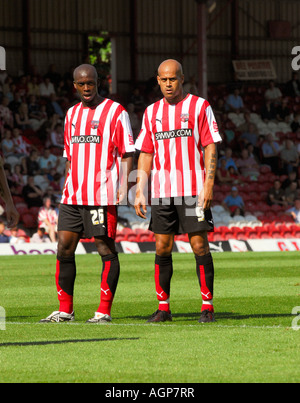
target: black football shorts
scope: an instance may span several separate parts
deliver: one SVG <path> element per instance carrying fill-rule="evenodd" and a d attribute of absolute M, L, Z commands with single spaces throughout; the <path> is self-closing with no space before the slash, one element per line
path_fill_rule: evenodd
<path fill-rule="evenodd" d="M 179 234 L 201 232 L 205 231 L 210 232 L 214 232 L 214 224 L 212 214 L 210 209 L 204 211 L 198 207 L 198 198 L 192 196 L 190 197 L 162 198 L 163 199 L 152 199 L 151 208 L 151 218 L 149 226 L 149 229 L 155 233 L 160 234 L 168 234 L 172 233 Z"/>
<path fill-rule="evenodd" d="M 82 233 L 84 238 L 89 238 L 101 236 L 107 236 L 115 240 L 117 223 L 117 210 L 116 206 L 84 206 L 60 204 L 58 219 L 58 231 L 69 231 L 77 233 Z"/>

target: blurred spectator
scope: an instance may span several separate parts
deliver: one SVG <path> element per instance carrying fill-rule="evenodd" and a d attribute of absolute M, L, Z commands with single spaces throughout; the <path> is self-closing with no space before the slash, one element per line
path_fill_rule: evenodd
<path fill-rule="evenodd" d="M 40 96 L 46 98 L 50 98 L 51 94 L 56 94 L 55 89 L 53 84 L 48 76 L 45 76 L 42 82 L 39 84 Z"/>
<path fill-rule="evenodd" d="M 32 151 L 31 149 L 29 156 L 25 157 L 21 160 L 22 168 L 22 173 L 25 175 L 36 175 L 40 173 L 39 156 L 39 154 L 37 150 L 33 149 Z"/>
<path fill-rule="evenodd" d="M 42 111 L 41 110 L 41 105 L 37 102 L 36 97 L 35 95 L 31 95 L 29 98 L 28 107 L 28 113 L 30 125 L 31 129 L 35 131 L 39 130 L 46 121 L 46 117 Z"/>
<path fill-rule="evenodd" d="M 290 124 L 292 132 L 296 133 L 297 132 L 299 131 L 300 125 L 300 113 L 296 113 L 293 118 L 291 124 Z"/>
<path fill-rule="evenodd" d="M 293 207 L 286 211 L 294 218 L 295 223 L 300 224 L 300 199 L 296 199 L 294 202 Z"/>
<path fill-rule="evenodd" d="M 42 228 L 38 228 L 36 233 L 34 233 L 30 240 L 31 243 L 51 243 L 51 241 L 49 237 L 45 234 L 45 229 L 41 227 Z"/>
<path fill-rule="evenodd" d="M 28 176 L 27 179 L 27 183 L 23 188 L 22 195 L 29 208 L 34 207 L 41 207 L 43 203 L 43 197 L 44 193 L 43 192 L 39 186 L 35 185 L 34 180 L 34 176 Z"/>
<path fill-rule="evenodd" d="M 26 242 L 26 238 L 22 235 L 19 236 L 18 233 L 18 228 L 16 227 L 14 227 L 10 229 L 10 233 L 9 242 L 11 244 L 17 244 L 24 243 Z"/>
<path fill-rule="evenodd" d="M 285 194 L 284 190 L 282 188 L 281 183 L 279 179 L 276 179 L 274 182 L 274 186 L 269 189 L 267 197 L 267 203 L 270 205 L 276 204 L 277 205 L 286 205 Z"/>
<path fill-rule="evenodd" d="M 194 95 L 199 96 L 199 93 L 195 76 L 191 76 L 188 81 L 184 83 L 183 88 L 185 92 Z"/>
<path fill-rule="evenodd" d="M 6 126 L 10 128 L 13 128 L 14 124 L 13 115 L 12 111 L 10 110 L 8 106 L 9 104 L 9 98 L 5 97 L 4 96 L 0 105 L 0 120 L 2 120 L 3 126 Z"/>
<path fill-rule="evenodd" d="M 14 91 L 13 94 L 13 99 L 9 104 L 8 106 L 9 108 L 12 112 L 14 115 L 18 110 L 18 109 L 22 102 L 22 99 L 20 93 L 18 91 Z"/>
<path fill-rule="evenodd" d="M 285 190 L 285 196 L 286 200 L 289 205 L 293 204 L 296 199 L 300 197 L 299 191 L 296 180 L 295 182 L 292 182 Z"/>
<path fill-rule="evenodd" d="M 16 84 L 16 89 L 20 94 L 20 96 L 24 99 L 26 98 L 28 94 L 28 90 L 27 77 L 26 75 L 22 75 L 19 79 L 17 83 Z"/>
<path fill-rule="evenodd" d="M 288 81 L 286 85 L 285 91 L 286 95 L 293 97 L 295 97 L 300 96 L 300 82 L 298 78 L 298 74 L 297 72 L 293 72 L 292 75 L 291 80 Z"/>
<path fill-rule="evenodd" d="M 267 123 L 267 122 L 276 120 L 276 112 L 277 114 L 276 108 L 273 103 L 269 100 L 267 100 L 263 106 L 261 110 L 261 117 L 263 121 Z"/>
<path fill-rule="evenodd" d="M 243 111 L 244 107 L 244 103 L 242 97 L 240 96 L 240 92 L 239 88 L 235 88 L 232 93 L 229 94 L 226 100 L 226 110 L 230 112 L 239 113 Z"/>
<path fill-rule="evenodd" d="M 232 216 L 234 215 L 237 209 L 239 209 L 240 216 L 244 214 L 244 202 L 242 198 L 238 193 L 238 188 L 234 186 L 233 188 L 232 186 L 231 192 L 224 200 L 222 204 L 222 205 L 230 214 Z"/>
<path fill-rule="evenodd" d="M 288 123 L 290 120 L 291 112 L 289 107 L 288 106 L 288 100 L 285 98 L 283 98 L 280 104 L 277 106 L 276 111 L 276 118 L 278 122 L 284 122 Z"/>
<path fill-rule="evenodd" d="M 230 147 L 226 147 L 224 156 L 221 157 L 220 156 L 218 165 L 221 166 L 221 160 L 225 159 L 226 161 L 226 169 L 228 169 L 231 165 L 238 174 L 238 169 L 235 162 L 232 157 L 232 153 L 233 153 L 232 149 Z"/>
<path fill-rule="evenodd" d="M 40 91 L 38 81 L 38 77 L 34 75 L 34 76 L 31 77 L 28 82 L 28 94 L 29 96 L 32 95 L 39 97 L 40 95 Z"/>
<path fill-rule="evenodd" d="M 284 190 L 288 187 L 289 187 L 292 182 L 297 181 L 297 173 L 295 171 L 291 171 L 288 175 L 286 179 L 284 179 L 281 185 L 282 189 L 284 189 Z"/>
<path fill-rule="evenodd" d="M 25 130 L 31 128 L 28 113 L 28 106 L 26 102 L 22 102 L 19 106 L 17 110 L 14 114 L 15 126 L 22 130 Z"/>
<path fill-rule="evenodd" d="M 134 140 L 136 140 L 137 137 L 139 133 L 141 126 L 141 122 L 139 118 L 137 113 L 135 112 L 135 108 L 134 104 L 130 103 L 127 106 L 127 110 L 129 117 L 133 133 Z"/>
<path fill-rule="evenodd" d="M 16 194 L 22 194 L 22 191 L 25 184 L 24 177 L 21 171 L 22 168 L 20 164 L 16 164 L 14 167 L 13 171 L 10 178 L 7 178 L 11 181 L 12 185 L 15 189 Z"/>
<path fill-rule="evenodd" d="M 22 133 L 20 129 L 18 128 L 14 128 L 13 131 L 13 141 L 15 149 L 14 154 L 18 156 L 19 157 L 24 157 L 29 156 L 31 148 L 35 148 L 36 147 L 32 147 L 22 135 L 21 133 Z"/>
<path fill-rule="evenodd" d="M 52 198 L 55 204 L 61 199 L 62 188 L 61 185 L 61 175 L 57 172 L 53 175 L 53 179 L 50 182 L 49 187 L 47 190 L 47 194 L 49 194 L 49 190 L 51 187 L 52 191 Z"/>
<path fill-rule="evenodd" d="M 260 173 L 259 170 L 259 166 L 254 158 L 255 157 L 250 156 L 248 150 L 244 148 L 241 153 L 241 157 L 236 160 L 236 165 L 239 170 L 240 173 L 245 177 L 249 177 L 253 180 L 257 180 L 258 177 Z"/>
<path fill-rule="evenodd" d="M 57 157 L 53 154 L 51 152 L 50 148 L 45 148 L 42 155 L 39 159 L 39 165 L 41 173 L 42 174 L 48 174 L 51 170 L 52 168 L 56 168 L 57 164 Z"/>
<path fill-rule="evenodd" d="M 11 129 L 6 128 L 4 132 L 4 136 L 1 142 L 1 145 L 3 156 L 6 160 L 8 156 L 14 156 L 15 147 L 13 141 L 12 137 L 12 133 Z"/>
<path fill-rule="evenodd" d="M 5 225 L 3 221 L 0 221 L 0 243 L 9 243 L 9 238 L 8 236 L 4 234 L 5 229 Z"/>
<path fill-rule="evenodd" d="M 227 112 L 225 105 L 225 102 L 223 98 L 218 98 L 217 102 L 213 109 L 214 114 L 216 118 L 217 119 L 221 121 L 223 120 L 224 116 Z"/>
<path fill-rule="evenodd" d="M 273 173 L 278 174 L 279 170 L 279 165 L 280 159 L 279 155 L 280 151 L 280 147 L 278 143 L 276 142 L 273 134 L 269 133 L 268 135 L 267 133 L 266 140 L 262 145 L 261 150 L 262 148 L 262 163 L 270 166 Z"/>
<path fill-rule="evenodd" d="M 54 127 L 55 128 L 51 130 L 50 137 L 50 147 L 54 147 L 59 150 L 63 150 L 64 146 L 64 132 L 63 125 L 60 123 L 56 123 Z"/>
<path fill-rule="evenodd" d="M 265 91 L 264 96 L 266 101 L 271 101 L 272 104 L 276 106 L 281 102 L 282 94 L 281 90 L 276 86 L 274 80 L 270 80 L 268 85 L 269 85 L 267 90 Z"/>
<path fill-rule="evenodd" d="M 216 175 L 217 182 L 220 184 L 225 183 L 231 183 L 235 180 L 231 177 L 229 170 L 229 169 L 226 168 L 226 161 L 227 160 L 224 159 L 220 160 L 220 166 L 217 168 Z"/>
<path fill-rule="evenodd" d="M 16 88 L 13 77 L 12 78 L 9 74 L 5 79 L 3 85 L 3 95 L 9 99 L 9 102 L 13 100 L 13 96 L 12 89 L 11 87 L 14 86 L 13 88 Z"/>
<path fill-rule="evenodd" d="M 285 145 L 283 149 L 281 150 L 280 155 L 282 166 L 282 173 L 284 174 L 288 174 L 292 171 L 297 171 L 299 164 L 299 156 L 296 148 L 294 145 L 293 141 L 289 139 L 285 140 Z"/>
<path fill-rule="evenodd" d="M 255 147 L 257 147 L 258 135 L 257 129 L 255 125 L 256 124 L 250 123 L 247 125 L 248 129 L 242 132 L 239 138 L 239 140 L 242 144 L 242 147 L 250 143 Z"/>
<path fill-rule="evenodd" d="M 50 64 L 47 72 L 46 75 L 50 80 L 53 84 L 55 88 L 57 87 L 61 79 L 62 78 L 60 73 L 58 72 L 57 71 L 56 66 L 53 62 L 52 64 Z"/>
<path fill-rule="evenodd" d="M 52 117 L 54 115 L 61 119 L 64 119 L 64 113 L 58 101 L 57 102 L 57 98 L 56 94 L 51 94 L 50 97 L 50 101 L 47 105 L 48 116 Z"/>
<path fill-rule="evenodd" d="M 146 104 L 145 106 L 145 102 L 143 96 L 142 96 L 139 88 L 135 88 L 132 93 L 132 95 L 130 98 L 130 103 L 132 103 L 135 107 L 136 112 L 140 112 L 144 111 Z"/>
<path fill-rule="evenodd" d="M 51 206 L 51 202 L 52 202 L 50 197 L 46 196 L 43 200 L 43 205 L 40 209 L 38 215 L 38 226 L 39 228 L 43 228 L 45 229 L 45 233 L 48 234 L 52 242 L 56 242 L 57 227 L 57 223 L 58 217 L 56 211 Z"/>

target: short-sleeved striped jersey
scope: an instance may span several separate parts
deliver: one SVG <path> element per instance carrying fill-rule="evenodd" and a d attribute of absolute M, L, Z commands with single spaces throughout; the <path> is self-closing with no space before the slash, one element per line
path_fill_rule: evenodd
<path fill-rule="evenodd" d="M 222 141 L 214 115 L 211 107 L 205 99 L 189 94 L 183 100 L 175 105 L 170 105 L 163 99 L 149 106 L 144 113 L 142 127 L 135 145 L 136 149 L 154 154 L 151 181 L 151 194 L 152 198 L 191 196 L 199 195 L 204 183 L 205 175 L 203 148 L 209 144 Z"/>
<path fill-rule="evenodd" d="M 69 109 L 65 118 L 64 141 L 65 145 L 64 155 L 71 163 L 63 191 L 61 204 L 84 205 L 116 205 L 117 193 L 120 177 L 121 159 L 124 154 L 135 150 L 131 127 L 128 114 L 121 105 L 106 98 L 102 103 L 92 108 L 83 107 L 82 103 L 77 104 Z"/>

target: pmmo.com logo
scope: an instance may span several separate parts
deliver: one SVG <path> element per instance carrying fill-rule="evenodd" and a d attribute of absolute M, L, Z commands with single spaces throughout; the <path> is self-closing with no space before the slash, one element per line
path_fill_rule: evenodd
<path fill-rule="evenodd" d="M 0 330 L 6 330 L 6 313 L 4 308 L 0 306 Z"/>

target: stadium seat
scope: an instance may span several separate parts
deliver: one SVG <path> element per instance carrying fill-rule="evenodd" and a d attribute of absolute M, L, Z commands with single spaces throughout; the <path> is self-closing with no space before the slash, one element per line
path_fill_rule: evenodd
<path fill-rule="evenodd" d="M 125 240 L 129 242 L 137 242 L 137 239 L 138 235 L 133 232 L 134 233 L 129 233 L 125 235 Z"/>
<path fill-rule="evenodd" d="M 115 240 L 116 243 L 118 243 L 125 240 L 125 235 L 121 234 L 122 233 L 117 233 Z"/>
<path fill-rule="evenodd" d="M 271 172 L 271 169 L 269 165 L 262 165 L 260 168 L 260 173 L 263 174 L 267 174 Z"/>
<path fill-rule="evenodd" d="M 40 207 L 30 207 L 29 210 L 30 213 L 36 216 L 38 216 Z"/>
<path fill-rule="evenodd" d="M 26 228 L 36 228 L 37 226 L 37 222 L 36 217 L 32 214 L 28 212 L 25 213 L 21 215 L 21 220 Z"/>
<path fill-rule="evenodd" d="M 176 240 L 180 241 L 189 242 L 188 234 L 183 234 L 175 236 L 175 241 L 178 241 Z"/>
<path fill-rule="evenodd" d="M 155 241 L 154 234 L 149 231 L 149 233 L 147 232 L 142 233 L 137 236 L 137 242 L 153 242 Z"/>
<path fill-rule="evenodd" d="M 29 212 L 28 206 L 24 203 L 19 203 L 15 205 L 16 208 L 20 215 L 22 215 Z"/>
<path fill-rule="evenodd" d="M 270 239 L 272 238 L 268 231 L 262 231 L 260 234 L 260 238 L 263 239 Z"/>
<path fill-rule="evenodd" d="M 279 212 L 283 210 L 283 207 L 279 205 L 275 204 L 274 204 L 270 206 L 271 211 L 277 213 L 275 212 Z"/>
<path fill-rule="evenodd" d="M 260 237 L 260 233 L 256 232 L 258 231 L 253 230 L 249 232 L 248 235 L 248 239 L 259 239 Z"/>

